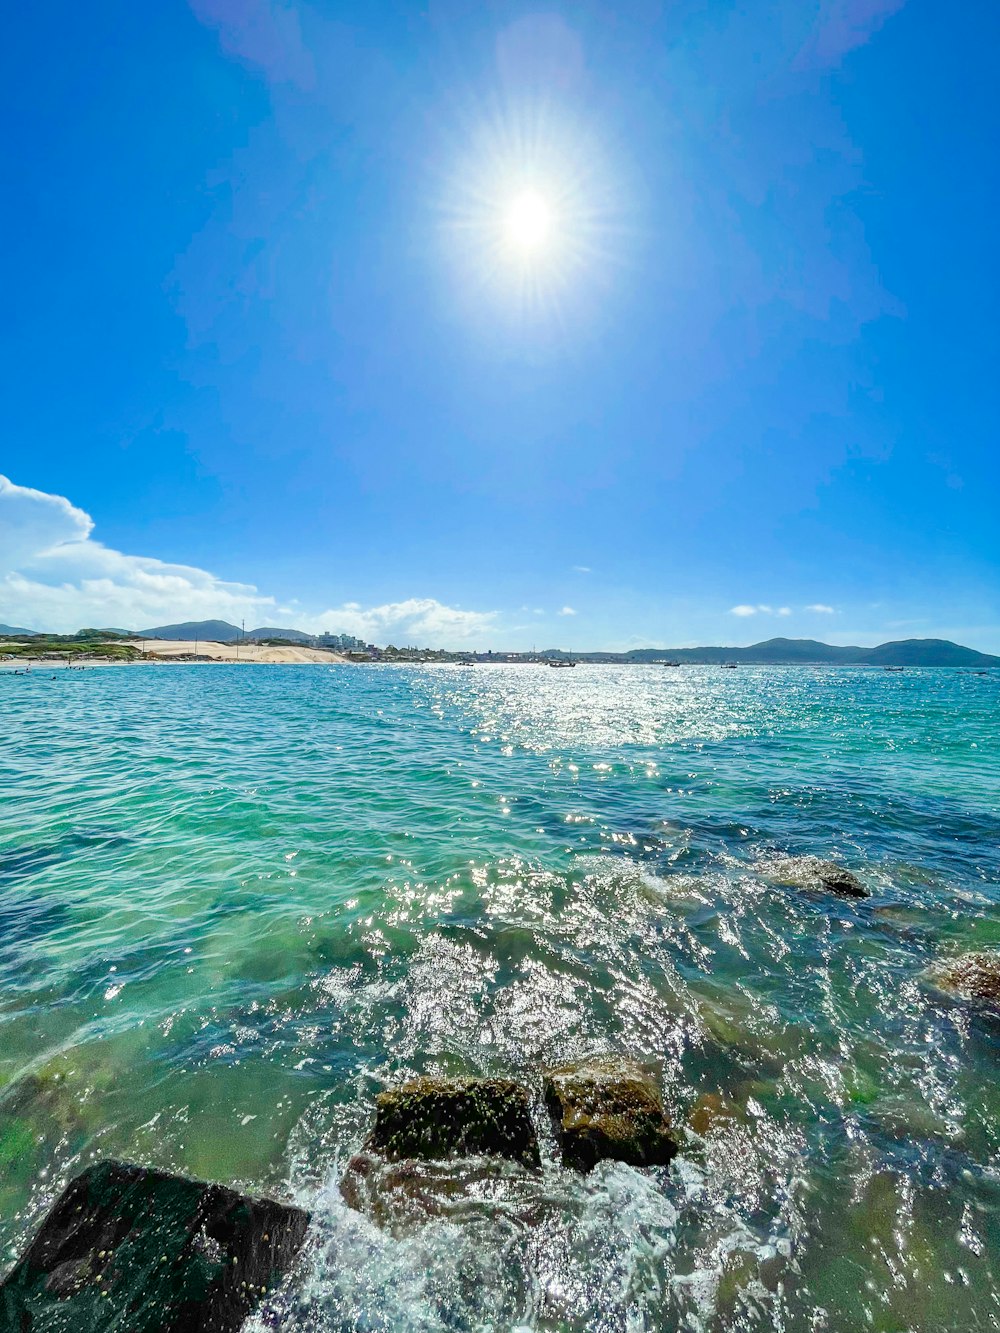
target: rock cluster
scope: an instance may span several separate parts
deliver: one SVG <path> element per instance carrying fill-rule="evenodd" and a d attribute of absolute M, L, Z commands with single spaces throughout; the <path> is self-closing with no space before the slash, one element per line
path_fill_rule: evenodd
<path fill-rule="evenodd" d="M 359 1153 L 350 1161 L 340 1189 L 346 1203 L 386 1226 L 411 1213 L 433 1214 L 447 1211 L 453 1202 L 514 1167 L 534 1171 L 541 1164 L 528 1091 L 510 1080 L 420 1078 L 377 1096 L 375 1124 Z M 637 1166 L 666 1165 L 677 1152 L 660 1095 L 648 1071 L 634 1061 L 606 1058 L 550 1070 L 544 1077 L 544 1094 L 565 1165 L 586 1172 L 603 1159 L 615 1159 Z M 446 1165 L 452 1159 L 465 1159 L 461 1173 L 449 1172 Z"/>

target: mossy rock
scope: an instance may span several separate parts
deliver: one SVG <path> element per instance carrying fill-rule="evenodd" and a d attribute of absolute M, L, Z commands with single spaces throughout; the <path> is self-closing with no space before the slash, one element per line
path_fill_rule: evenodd
<path fill-rule="evenodd" d="M 993 1006 L 1000 1006 L 1000 953 L 988 952 L 969 952 L 937 965 L 932 971 L 932 978 L 938 986 L 962 999 L 985 1002 Z"/>
<path fill-rule="evenodd" d="M 236 1333 L 269 1290 L 278 1284 L 301 1245 L 309 1222 L 308 1214 L 269 1200 L 248 1198 L 222 1187 L 108 1160 L 91 1167 L 70 1183 L 46 1218 L 32 1243 L 0 1289 L 0 1327 L 26 1333 L 58 1330 L 91 1333 Z"/>
<path fill-rule="evenodd" d="M 408 1159 L 439 1160 L 455 1157 L 501 1156 L 536 1168 L 541 1162 L 526 1089 L 513 1081 L 495 1078 L 419 1078 L 376 1097 L 376 1123 L 364 1146 L 391 1162 Z"/>
<path fill-rule="evenodd" d="M 638 1062 L 612 1056 L 547 1070 L 544 1081 L 544 1095 L 565 1165 L 587 1172 L 603 1159 L 619 1160 L 638 1167 L 665 1165 L 676 1155 L 677 1149 L 659 1092 L 650 1073 Z"/>

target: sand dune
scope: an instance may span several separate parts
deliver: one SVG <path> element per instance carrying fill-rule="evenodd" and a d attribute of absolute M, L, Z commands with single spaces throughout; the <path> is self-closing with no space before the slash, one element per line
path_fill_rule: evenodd
<path fill-rule="evenodd" d="M 348 660 L 341 654 L 330 651 L 302 646 L 271 646 L 187 640 L 161 640 L 139 639 L 130 643 L 149 657 L 167 660 L 194 654 L 224 662 L 239 662 L 274 664 L 287 663 L 342 663 Z"/>

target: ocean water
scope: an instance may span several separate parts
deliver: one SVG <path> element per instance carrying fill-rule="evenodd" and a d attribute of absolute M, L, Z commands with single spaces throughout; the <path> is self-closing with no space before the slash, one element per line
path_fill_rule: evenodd
<path fill-rule="evenodd" d="M 115 1156 L 300 1200 L 315 1214 L 297 1281 L 268 1307 L 269 1327 L 302 1330 L 693 1330 L 974 1330 L 1000 1327 L 1000 1023 L 937 992 L 928 974 L 939 957 L 1000 944 L 1000 676 L 944 671 L 579 667 L 172 667 L 124 667 L 0 678 L 0 1255 L 6 1267 L 66 1180 L 94 1157 Z M 545 1064 L 611 1050 L 647 1059 L 658 1069 L 682 1150 L 670 1169 L 642 1172 L 606 1162 L 585 1178 L 560 1169 L 543 1114 L 537 1114 L 545 1167 L 537 1178 L 511 1170 L 435 1194 L 382 1229 L 342 1204 L 337 1181 L 368 1130 L 375 1093 L 419 1071 L 513 1075 L 537 1094 Z M 781 857 L 829 856 L 857 871 L 873 895 L 853 902 L 788 884 Z"/>

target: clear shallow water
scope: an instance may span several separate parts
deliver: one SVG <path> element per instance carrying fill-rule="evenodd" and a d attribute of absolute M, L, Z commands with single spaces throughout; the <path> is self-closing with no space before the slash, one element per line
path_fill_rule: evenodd
<path fill-rule="evenodd" d="M 923 974 L 939 955 L 1000 944 L 1000 678 L 957 673 L 690 668 L 239 668 L 112 668 L 0 679 L 0 1242 L 12 1257 L 60 1186 L 93 1155 L 120 1156 L 258 1190 L 292 1193 L 316 1214 L 303 1280 L 274 1315 L 283 1328 L 310 1330 L 973 1330 L 1000 1324 L 1000 1028 L 935 993 Z M 441 1215 L 386 1235 L 341 1204 L 336 1182 L 366 1132 L 376 1091 L 418 1071 L 513 1074 L 537 1090 L 544 1064 L 610 1049 L 656 1062 L 684 1146 L 669 1173 L 605 1164 L 585 1180 L 559 1170 L 543 1120 L 543 1176 L 486 1182 Z M 860 872 L 874 896 L 857 904 L 775 883 L 772 861 L 798 853 L 832 857 Z M 708 1123 L 706 1094 L 722 1100 L 729 1113 Z"/>

